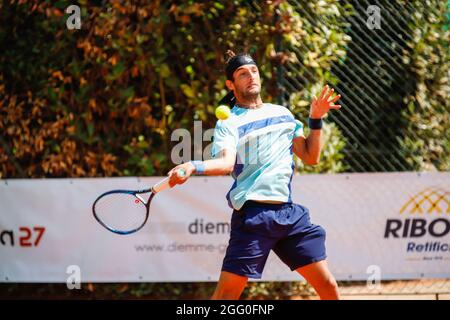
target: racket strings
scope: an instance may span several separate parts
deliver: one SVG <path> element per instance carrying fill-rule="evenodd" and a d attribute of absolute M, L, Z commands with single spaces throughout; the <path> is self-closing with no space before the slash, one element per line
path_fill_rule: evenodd
<path fill-rule="evenodd" d="M 99 220 L 110 229 L 114 231 L 128 232 L 136 229 L 140 227 L 145 223 L 147 215 L 147 208 L 138 198 L 131 194 L 119 193 L 111 193 L 100 198 L 96 203 L 94 209 L 96 215 Z"/>

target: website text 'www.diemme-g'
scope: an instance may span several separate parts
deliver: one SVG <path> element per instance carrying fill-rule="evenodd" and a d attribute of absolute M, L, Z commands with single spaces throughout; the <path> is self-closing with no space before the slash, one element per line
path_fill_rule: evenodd
<path fill-rule="evenodd" d="M 155 252 L 182 252 L 206 252 L 213 253 L 215 252 L 222 253 L 226 252 L 227 244 L 215 244 L 183 243 L 173 242 L 167 245 L 163 244 L 145 244 L 135 245 L 136 252 L 148 252 L 146 253 Z"/>

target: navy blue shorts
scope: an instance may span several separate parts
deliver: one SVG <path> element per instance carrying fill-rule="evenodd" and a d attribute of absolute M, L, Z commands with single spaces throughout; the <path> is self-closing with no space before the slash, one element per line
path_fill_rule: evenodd
<path fill-rule="evenodd" d="M 319 225 L 311 224 L 308 209 L 300 205 L 292 203 L 274 204 L 247 201 L 240 211 L 234 210 L 231 219 L 231 230 L 229 244 L 223 262 L 222 270 L 251 278 L 260 279 L 270 251 L 273 250 L 282 261 L 292 270 L 319 261 L 326 259 L 325 240 L 325 230 Z"/>

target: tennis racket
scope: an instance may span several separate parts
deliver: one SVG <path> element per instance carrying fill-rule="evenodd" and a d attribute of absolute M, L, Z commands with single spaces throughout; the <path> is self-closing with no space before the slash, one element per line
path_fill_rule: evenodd
<path fill-rule="evenodd" d="M 104 193 L 97 198 L 93 204 L 92 209 L 95 219 L 104 227 L 111 232 L 122 235 L 130 234 L 139 231 L 146 223 L 149 216 L 150 204 L 153 198 L 157 193 L 166 189 L 170 188 L 169 181 L 169 176 L 150 188 L 141 190 L 113 190 Z M 184 169 L 181 169 L 176 173 L 181 176 L 185 175 Z M 150 194 L 147 200 L 143 197 L 150 192 Z"/>

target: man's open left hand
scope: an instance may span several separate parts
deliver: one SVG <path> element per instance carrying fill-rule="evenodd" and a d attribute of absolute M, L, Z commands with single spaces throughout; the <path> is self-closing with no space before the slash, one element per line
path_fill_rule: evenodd
<path fill-rule="evenodd" d="M 340 109 L 342 105 L 334 105 L 334 103 L 341 98 L 341 95 L 337 95 L 333 97 L 334 90 L 332 87 L 331 90 L 327 84 L 322 91 L 318 99 L 315 95 L 313 98 L 310 109 L 310 118 L 319 119 L 326 115 L 327 112 L 331 109 Z"/>

